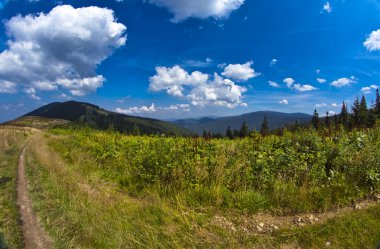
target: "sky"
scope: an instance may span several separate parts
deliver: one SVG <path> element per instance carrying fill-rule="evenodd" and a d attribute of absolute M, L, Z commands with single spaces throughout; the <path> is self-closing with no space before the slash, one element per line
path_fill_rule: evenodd
<path fill-rule="evenodd" d="M 365 95 L 370 104 L 374 99 L 376 90 L 380 84 L 380 0 L 332 0 L 328 1 L 280 0 L 77 0 L 70 1 L 40 0 L 0 0 L 0 107 L 0 122 L 15 118 L 45 104 L 73 100 L 93 103 L 105 109 L 130 115 L 167 119 L 213 116 L 229 116 L 261 110 L 312 113 L 316 107 L 320 114 L 339 112 L 343 101 L 350 103 L 357 96 Z"/>

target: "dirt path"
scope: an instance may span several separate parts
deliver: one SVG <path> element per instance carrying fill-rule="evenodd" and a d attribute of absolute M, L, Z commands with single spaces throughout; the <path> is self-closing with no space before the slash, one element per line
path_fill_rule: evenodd
<path fill-rule="evenodd" d="M 25 147 L 20 154 L 18 167 L 17 186 L 17 204 L 19 208 L 21 218 L 25 249 L 48 249 L 52 248 L 52 244 L 48 237 L 39 223 L 38 219 L 36 215 L 32 209 L 32 203 L 28 195 L 27 184 L 25 173 L 25 165 L 24 163 Z"/>
<path fill-rule="evenodd" d="M 276 230 L 288 228 L 303 227 L 315 224 L 322 224 L 331 219 L 337 218 L 343 215 L 363 209 L 365 209 L 380 203 L 380 195 L 378 195 L 372 200 L 365 200 L 356 203 L 350 207 L 345 207 L 323 213 L 306 213 L 289 216 L 276 216 L 266 213 L 260 213 L 253 215 L 236 215 L 238 216 L 228 218 L 221 215 L 215 215 L 210 223 L 232 231 L 240 231 L 249 234 L 269 234 Z"/>

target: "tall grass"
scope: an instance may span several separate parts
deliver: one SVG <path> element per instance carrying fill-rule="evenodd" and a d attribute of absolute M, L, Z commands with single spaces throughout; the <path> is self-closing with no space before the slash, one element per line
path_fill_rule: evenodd
<path fill-rule="evenodd" d="M 325 210 L 349 203 L 353 200 L 374 195 L 379 188 L 378 176 L 379 170 L 379 132 L 375 130 L 359 133 L 342 133 L 336 138 L 325 138 L 311 132 L 294 134 L 288 133 L 283 136 L 256 137 L 239 140 L 210 140 L 186 138 L 143 137 L 132 137 L 112 132 L 54 129 L 51 133 L 38 135 L 31 141 L 27 155 L 27 166 L 34 206 L 58 248 L 278 248 L 283 244 L 301 245 L 304 249 L 309 247 L 320 248 L 335 235 L 339 235 L 333 245 L 372 246 L 378 237 L 377 224 L 380 220 L 376 212 L 379 207 L 369 210 L 359 210 L 354 219 L 362 219 L 366 222 L 355 222 L 349 214 L 326 224 L 313 226 L 309 228 L 284 230 L 265 235 L 244 231 L 240 223 L 242 219 L 260 211 L 270 211 L 278 214 Z M 364 230 L 368 232 L 371 239 L 366 242 L 365 235 L 354 241 L 349 236 Z M 225 217 L 226 221 L 221 224 L 214 221 L 216 216 Z M 318 236 L 320 230 L 327 231 L 318 238 L 311 238 L 311 234 Z"/>
<path fill-rule="evenodd" d="M 21 129 L 8 129 L 0 128 L 0 248 L 22 248 L 22 238 L 18 210 L 16 203 L 16 183 L 17 173 L 18 157 L 22 147 L 25 143 L 28 133 Z"/>

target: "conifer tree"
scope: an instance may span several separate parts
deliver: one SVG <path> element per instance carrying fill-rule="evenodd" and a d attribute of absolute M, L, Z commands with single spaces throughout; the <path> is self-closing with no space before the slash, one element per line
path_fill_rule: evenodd
<path fill-rule="evenodd" d="M 360 122 L 359 119 L 360 105 L 358 97 L 357 96 L 354 102 L 352 107 L 353 123 L 354 126 L 358 127 Z"/>
<path fill-rule="evenodd" d="M 265 115 L 261 126 L 261 128 L 260 133 L 265 136 L 269 134 L 269 124 L 266 116 Z"/>
<path fill-rule="evenodd" d="M 133 134 L 131 135 L 138 136 L 140 135 L 140 130 L 138 126 L 136 125 L 138 124 L 134 124 L 134 125 L 131 132 Z"/>
<path fill-rule="evenodd" d="M 203 138 L 207 139 L 205 138 L 207 138 L 207 134 L 206 130 L 203 130 L 203 136 L 202 134 Z"/>
<path fill-rule="evenodd" d="M 315 110 L 313 114 L 312 121 L 312 123 L 315 129 L 319 129 L 320 125 L 319 115 L 316 109 Z"/>
<path fill-rule="evenodd" d="M 249 134 L 249 129 L 245 120 L 242 125 L 239 134 L 240 132 L 240 137 L 244 138 L 248 136 Z"/>
<path fill-rule="evenodd" d="M 347 128 L 348 124 L 349 115 L 348 114 L 347 106 L 343 100 L 343 102 L 342 107 L 340 115 L 340 121 L 339 119 L 340 124 L 344 125 L 342 126 L 346 128 Z"/>
<path fill-rule="evenodd" d="M 366 100 L 364 95 L 363 95 L 360 102 L 359 109 L 359 115 L 358 113 L 359 121 L 359 126 L 364 127 L 368 126 L 367 125 L 368 119 L 368 113 Z"/>
<path fill-rule="evenodd" d="M 380 114 L 380 99 L 379 90 L 377 87 L 376 93 L 376 97 L 375 108 L 375 112 L 376 114 Z"/>
<path fill-rule="evenodd" d="M 230 139 L 234 138 L 233 137 L 233 134 L 229 125 L 226 132 L 226 137 Z"/>

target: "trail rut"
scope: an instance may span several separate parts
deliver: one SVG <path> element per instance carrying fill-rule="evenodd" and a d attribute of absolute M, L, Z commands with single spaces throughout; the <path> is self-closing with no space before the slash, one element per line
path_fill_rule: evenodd
<path fill-rule="evenodd" d="M 48 249 L 52 248 L 52 243 L 46 234 L 44 230 L 40 224 L 36 215 L 33 211 L 32 204 L 31 200 L 28 194 L 27 183 L 25 175 L 25 164 L 24 160 L 26 147 L 21 152 L 19 159 L 18 165 L 17 184 L 17 204 L 19 208 L 20 215 L 22 224 L 22 229 L 25 249 Z"/>

